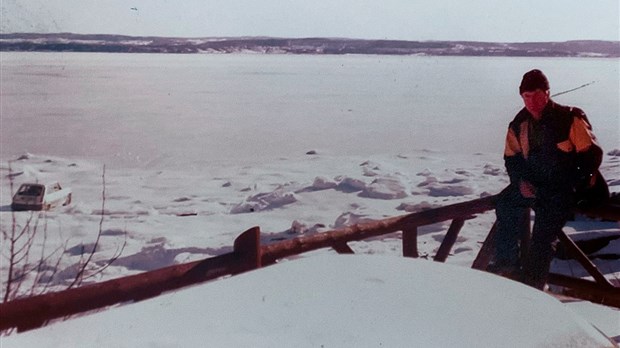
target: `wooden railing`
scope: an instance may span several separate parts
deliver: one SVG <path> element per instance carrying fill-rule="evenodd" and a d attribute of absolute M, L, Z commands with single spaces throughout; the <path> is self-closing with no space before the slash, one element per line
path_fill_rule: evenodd
<path fill-rule="evenodd" d="M 415 213 L 350 226 L 340 229 L 304 236 L 267 245 L 260 245 L 260 227 L 254 227 L 244 232 L 235 240 L 233 252 L 199 261 L 166 267 L 161 269 L 89 285 L 78 288 L 26 298 L 18 299 L 0 304 L 0 332 L 16 328 L 21 331 L 45 325 L 48 321 L 131 301 L 138 301 L 154 297 L 164 292 L 222 277 L 237 274 L 272 264 L 283 258 L 323 248 L 332 248 L 339 253 L 354 253 L 347 243 L 401 231 L 403 257 L 418 257 L 417 242 L 417 227 L 450 220 L 451 224 L 434 258 L 438 262 L 445 262 L 465 221 L 494 208 L 496 195 L 483 198 Z M 620 308 L 620 289 L 613 286 L 579 248 L 563 233 L 560 238 L 574 256 L 596 280 L 592 281 L 555 274 L 550 275 L 549 282 L 571 289 L 572 295 Z M 485 269 L 493 253 L 495 225 L 491 230 L 472 266 L 477 269 Z M 602 218 L 620 220 L 618 209 L 603 210 Z"/>

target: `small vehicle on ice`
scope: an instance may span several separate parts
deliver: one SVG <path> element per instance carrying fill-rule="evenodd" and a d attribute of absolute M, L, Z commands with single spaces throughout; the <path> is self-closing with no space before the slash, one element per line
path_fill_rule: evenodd
<path fill-rule="evenodd" d="M 72 192 L 70 188 L 62 188 L 58 182 L 53 182 L 46 185 L 37 183 L 23 183 L 13 197 L 11 207 L 13 211 L 22 210 L 47 210 L 60 205 L 67 205 L 71 203 L 72 197 Z"/>

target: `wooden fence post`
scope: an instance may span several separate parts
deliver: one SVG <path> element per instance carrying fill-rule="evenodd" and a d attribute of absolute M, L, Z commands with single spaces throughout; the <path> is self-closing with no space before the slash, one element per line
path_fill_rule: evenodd
<path fill-rule="evenodd" d="M 250 270 L 262 267 L 262 255 L 260 241 L 260 228 L 257 226 L 249 229 L 237 237 L 234 242 L 234 253 L 242 258 Z"/>
<path fill-rule="evenodd" d="M 407 225 L 402 229 L 403 256 L 406 257 L 418 258 L 419 256 L 417 246 L 417 235 L 418 231 L 416 225 Z"/>

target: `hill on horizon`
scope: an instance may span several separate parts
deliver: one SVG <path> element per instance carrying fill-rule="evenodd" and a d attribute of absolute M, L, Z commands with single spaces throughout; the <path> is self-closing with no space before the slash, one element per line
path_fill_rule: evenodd
<path fill-rule="evenodd" d="M 48 34 L 35 33 L 0 34 L 0 51 L 97 52 L 132 53 L 241 53 L 246 52 L 270 54 L 359 54 L 404 55 L 461 56 L 568 57 L 592 57 L 611 58 L 620 57 L 620 41 L 581 40 L 558 42 L 539 42 L 507 43 L 464 41 L 429 41 L 375 40 L 338 38 L 286 38 L 264 37 L 218 37 L 190 38 L 96 34 L 55 33 Z"/>

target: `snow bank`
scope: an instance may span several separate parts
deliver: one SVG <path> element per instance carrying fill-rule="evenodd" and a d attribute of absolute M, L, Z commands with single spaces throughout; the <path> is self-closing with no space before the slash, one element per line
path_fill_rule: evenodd
<path fill-rule="evenodd" d="M 149 300 L 116 308 L 4 338 L 2 348 L 75 346 L 86 347 L 324 347 L 577 347 L 603 347 L 612 345 L 597 329 L 552 297 L 518 283 L 477 271 L 421 260 L 376 256 L 316 256 L 287 262 L 226 279 L 174 292 Z"/>
<path fill-rule="evenodd" d="M 248 197 L 246 201 L 234 206 L 231 210 L 231 214 L 255 212 L 281 207 L 288 204 L 295 203 L 297 200 L 294 193 L 286 190 L 282 187 L 281 187 L 271 192 L 265 193 L 261 193 Z"/>

